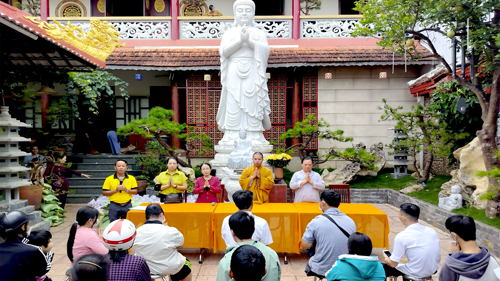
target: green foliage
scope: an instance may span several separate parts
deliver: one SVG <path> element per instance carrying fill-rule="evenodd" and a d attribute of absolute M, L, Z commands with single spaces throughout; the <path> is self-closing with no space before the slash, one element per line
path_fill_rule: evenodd
<path fill-rule="evenodd" d="M 50 126 L 56 126 L 62 124 L 64 129 L 67 130 L 67 126 L 66 121 L 73 120 L 74 118 L 74 112 L 72 107 L 68 106 L 68 103 L 66 99 L 62 98 L 52 102 L 50 106 L 47 111 L 47 121 Z"/>
<path fill-rule="evenodd" d="M 455 133 L 468 133 L 468 135 L 462 139 L 456 140 L 453 143 L 452 151 L 464 146 L 475 138 L 476 132 L 480 129 L 482 124 L 481 115 L 481 109 L 476 95 L 464 87 L 460 86 L 456 80 L 451 81 L 439 84 L 433 93 L 429 107 L 429 110 L 434 112 L 439 120 L 447 124 L 447 128 Z M 467 111 L 463 114 L 457 110 L 457 104 L 460 98 L 464 98 L 467 106 Z M 456 161 L 451 153 L 449 155 L 450 164 Z"/>
<path fill-rule="evenodd" d="M 89 111 L 96 115 L 99 114 L 97 102 L 101 100 L 101 99 L 109 103 L 112 108 L 115 95 L 114 91 L 110 84 L 113 81 L 115 88 L 119 94 L 127 100 L 129 97 L 126 87 L 128 87 L 128 83 L 106 71 L 100 71 L 96 70 L 92 72 L 70 72 L 69 74 L 68 91 L 73 91 L 77 88 L 84 98 L 83 102 L 82 100 L 83 105 L 88 106 Z M 79 112 L 77 107 L 78 95 L 71 95 L 70 97 L 75 113 L 75 117 L 79 118 Z"/>
<path fill-rule="evenodd" d="M 40 15 L 40 0 L 20 0 L 16 1 L 13 1 L 12 5 L 17 8 L 26 11 L 30 14 L 35 17 L 39 17 Z"/>
<path fill-rule="evenodd" d="M 300 5 L 301 12 L 305 15 L 309 15 L 309 12 L 313 10 L 320 10 L 321 8 L 322 1 L 320 0 L 300 0 L 301 6 Z"/>
<path fill-rule="evenodd" d="M 152 150 L 158 150 L 162 148 L 162 145 L 156 140 L 153 139 L 149 141 L 145 144 L 145 149 Z"/>
<path fill-rule="evenodd" d="M 406 151 L 413 157 L 418 176 L 419 182 L 427 180 L 432 163 L 433 157 L 426 158 L 423 168 L 419 168 L 416 164 L 417 155 L 424 147 L 429 150 L 432 156 L 441 158 L 449 155 L 453 146 L 454 141 L 465 138 L 469 134 L 465 133 L 456 133 L 448 129 L 446 123 L 440 121 L 434 112 L 420 105 L 416 106 L 412 106 L 411 111 L 405 112 L 401 112 L 403 106 L 391 107 L 384 98 L 384 107 L 380 108 L 385 113 L 381 116 L 380 121 L 389 121 L 396 122 L 395 130 L 399 132 L 398 135 L 387 147 L 391 148 L 395 151 L 388 153 L 393 154 Z M 399 136 L 407 136 L 402 138 Z"/>
<path fill-rule="evenodd" d="M 500 169 L 497 167 L 493 167 L 493 169 L 489 171 L 480 171 L 475 174 L 479 177 L 484 177 L 486 176 L 490 178 L 490 182 L 492 182 L 492 183 L 487 191 L 479 197 L 479 199 L 488 200 L 496 200 L 494 201 L 500 200 Z M 500 157 L 500 150 L 496 150 L 498 151 L 495 151 L 495 157 Z"/>
<path fill-rule="evenodd" d="M 167 170 L 167 164 L 165 158 L 158 158 L 152 155 L 146 154 L 139 154 L 134 157 L 135 162 L 143 167 L 142 170 L 142 177 L 148 180 L 148 186 L 155 186 L 153 181 L 156 176 L 161 172 Z"/>
<path fill-rule="evenodd" d="M 176 137 L 184 141 L 186 154 L 188 160 L 188 164 L 178 158 L 179 162 L 182 166 L 191 167 L 190 152 L 196 148 L 200 147 L 201 149 L 200 154 L 202 155 L 212 147 L 210 139 L 205 133 L 197 134 L 195 132 L 194 127 L 172 121 L 173 111 L 165 109 L 161 107 L 154 107 L 149 112 L 149 117 L 138 119 L 130 122 L 124 126 L 118 129 L 117 135 L 139 134 L 145 137 L 155 137 L 158 142 L 165 148 L 166 156 L 178 156 L 180 148 L 172 147 L 163 141 L 160 136 L 163 135 L 167 135 L 171 137 Z"/>
<path fill-rule="evenodd" d="M 463 215 L 469 216 L 473 218 L 475 220 L 500 229 L 500 218 L 489 218 L 485 215 L 485 211 L 481 210 L 469 205 L 470 206 L 465 206 L 462 208 L 456 209 L 452 211 L 452 212 Z"/>
<path fill-rule="evenodd" d="M 58 198 L 56 193 L 49 184 L 44 183 L 42 186 L 43 187 L 42 194 L 43 192 L 42 198 L 42 202 L 40 208 L 41 212 L 42 212 L 41 216 L 43 221 L 49 221 L 52 227 L 56 226 L 64 222 L 64 219 L 67 217 L 63 214 L 67 212 L 59 206 L 61 204 Z"/>

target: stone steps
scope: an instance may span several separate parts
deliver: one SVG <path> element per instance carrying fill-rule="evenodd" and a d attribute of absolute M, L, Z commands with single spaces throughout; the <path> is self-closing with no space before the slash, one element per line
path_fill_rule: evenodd
<path fill-rule="evenodd" d="M 4 213 L 12 211 L 17 210 L 21 211 L 29 215 L 34 215 L 35 219 L 28 221 L 30 222 L 30 226 L 32 230 L 46 230 L 50 231 L 50 223 L 45 221 L 41 221 L 41 211 L 35 211 L 35 206 L 29 205 L 27 200 L 14 200 L 9 203 L 0 204 L 0 215 Z"/>

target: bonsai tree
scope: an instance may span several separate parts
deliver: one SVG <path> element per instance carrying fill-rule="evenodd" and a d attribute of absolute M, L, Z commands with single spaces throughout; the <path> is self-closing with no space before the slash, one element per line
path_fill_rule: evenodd
<path fill-rule="evenodd" d="M 294 149 L 298 149 L 300 158 L 303 159 L 306 155 L 306 150 L 309 146 L 311 142 L 317 138 L 330 141 L 347 142 L 353 141 L 353 137 L 343 137 L 343 130 L 332 131 L 328 129 L 330 126 L 322 117 L 318 122 L 314 115 L 309 115 L 307 118 L 297 123 L 293 128 L 288 130 L 278 138 L 281 140 L 301 138 L 303 142 L 290 146 L 283 151 L 293 153 Z M 375 169 L 374 163 L 375 165 L 376 156 L 372 155 L 362 147 L 354 146 L 351 148 L 347 148 L 342 151 L 335 147 L 331 147 L 326 154 L 320 156 L 321 160 L 314 160 L 314 165 L 322 164 L 329 160 L 336 159 L 340 159 L 360 163 L 361 166 L 371 170 Z"/>
<path fill-rule="evenodd" d="M 135 120 L 118 129 L 118 134 L 121 135 L 138 134 L 144 137 L 154 137 L 161 145 L 165 150 L 165 156 L 168 157 L 172 156 L 177 157 L 184 151 L 186 152 L 187 162 L 186 162 L 178 158 L 179 164 L 185 167 L 191 167 L 191 154 L 194 149 L 199 147 L 200 151 L 199 154 L 202 155 L 211 148 L 210 138 L 204 133 L 199 134 L 194 133 L 194 127 L 190 127 L 185 124 L 180 124 L 176 122 L 172 121 L 173 111 L 165 109 L 161 107 L 153 107 L 149 113 L 149 117 Z M 185 149 L 181 150 L 181 148 L 172 147 L 161 138 L 162 135 L 166 135 L 172 137 L 176 137 L 184 141 L 185 145 Z"/>
<path fill-rule="evenodd" d="M 309 11 L 314 10 L 320 10 L 321 8 L 321 0 L 300 0 L 301 6 L 300 5 L 301 12 L 305 15 L 309 15 Z"/>
<path fill-rule="evenodd" d="M 459 140 L 468 136 L 468 133 L 456 133 L 447 128 L 447 124 L 440 121 L 435 113 L 422 105 L 412 106 L 412 110 L 408 112 L 401 112 L 403 106 L 393 107 L 389 106 L 384 98 L 384 108 L 378 108 L 384 111 L 379 121 L 392 121 L 396 122 L 395 128 L 400 133 L 406 135 L 406 138 L 400 139 L 398 143 L 396 140 L 386 146 L 395 150 L 388 154 L 394 154 L 403 151 L 409 152 L 413 159 L 413 164 L 417 173 L 417 180 L 418 184 L 426 182 L 429 178 L 431 166 L 435 157 L 444 157 L 450 154 L 455 140 Z M 427 149 L 429 153 L 427 153 L 421 168 L 417 164 L 417 154 L 423 149 Z"/>
<path fill-rule="evenodd" d="M 51 105 L 47 111 L 47 121 L 49 125 L 53 127 L 62 124 L 63 129 L 67 131 L 68 127 L 65 121 L 74 120 L 74 112 L 72 107 L 70 107 L 65 99 L 60 99 L 56 101 L 53 101 Z"/>

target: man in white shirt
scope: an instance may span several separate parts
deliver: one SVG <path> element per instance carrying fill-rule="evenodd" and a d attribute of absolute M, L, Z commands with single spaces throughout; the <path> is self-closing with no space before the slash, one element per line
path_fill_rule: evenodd
<path fill-rule="evenodd" d="M 316 172 L 312 171 L 313 161 L 311 157 L 304 157 L 302 160 L 302 170 L 295 172 L 290 182 L 290 188 L 295 191 L 294 202 L 320 202 L 319 191 L 325 189 L 325 184 L 320 175 Z"/>
<path fill-rule="evenodd" d="M 418 219 L 420 212 L 419 206 L 409 203 L 405 203 L 400 206 L 399 215 L 400 220 L 407 228 L 395 236 L 393 251 L 390 257 L 384 254 L 385 261 L 384 268 L 387 276 L 395 276 L 408 275 L 417 278 L 423 278 L 431 276 L 435 273 L 439 267 L 440 257 L 440 248 L 438 235 L 432 228 L 426 227 L 418 223 Z M 409 261 L 406 263 L 400 263 L 404 254 Z"/>
<path fill-rule="evenodd" d="M 141 256 L 145 258 L 151 273 L 163 276 L 170 275 L 170 279 L 174 281 L 183 280 L 191 280 L 192 276 L 191 271 L 191 265 L 188 259 L 177 251 L 177 247 L 180 247 L 184 242 L 184 237 L 178 230 L 165 224 L 165 218 L 163 210 L 159 204 L 152 204 L 147 206 L 145 213 L 147 222 L 137 229 L 137 234 L 134 243 L 134 247 L 135 255 Z"/>
<path fill-rule="evenodd" d="M 232 197 L 235 204 L 240 211 L 244 211 L 253 216 L 255 221 L 255 230 L 252 236 L 252 240 L 258 241 L 266 245 L 273 243 L 273 241 L 268 223 L 265 219 L 259 217 L 252 214 L 251 211 L 253 207 L 253 193 L 248 190 L 240 190 L 235 192 Z M 224 239 L 227 248 L 232 245 L 236 243 L 232 236 L 231 231 L 229 225 L 229 221 L 230 215 L 224 218 L 221 230 L 222 238 Z"/>

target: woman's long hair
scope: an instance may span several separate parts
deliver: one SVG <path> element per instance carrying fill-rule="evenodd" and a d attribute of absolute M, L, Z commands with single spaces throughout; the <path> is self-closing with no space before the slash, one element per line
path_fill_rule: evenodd
<path fill-rule="evenodd" d="M 89 219 L 93 219 L 95 220 L 97 219 L 99 215 L 99 211 L 93 207 L 85 206 L 78 210 L 76 217 L 76 221 L 73 224 L 70 230 L 70 234 L 68 238 L 67 245 L 67 254 L 70 261 L 73 262 L 73 251 L 72 253 L 75 238 L 76 234 L 77 226 L 83 226 Z"/>

